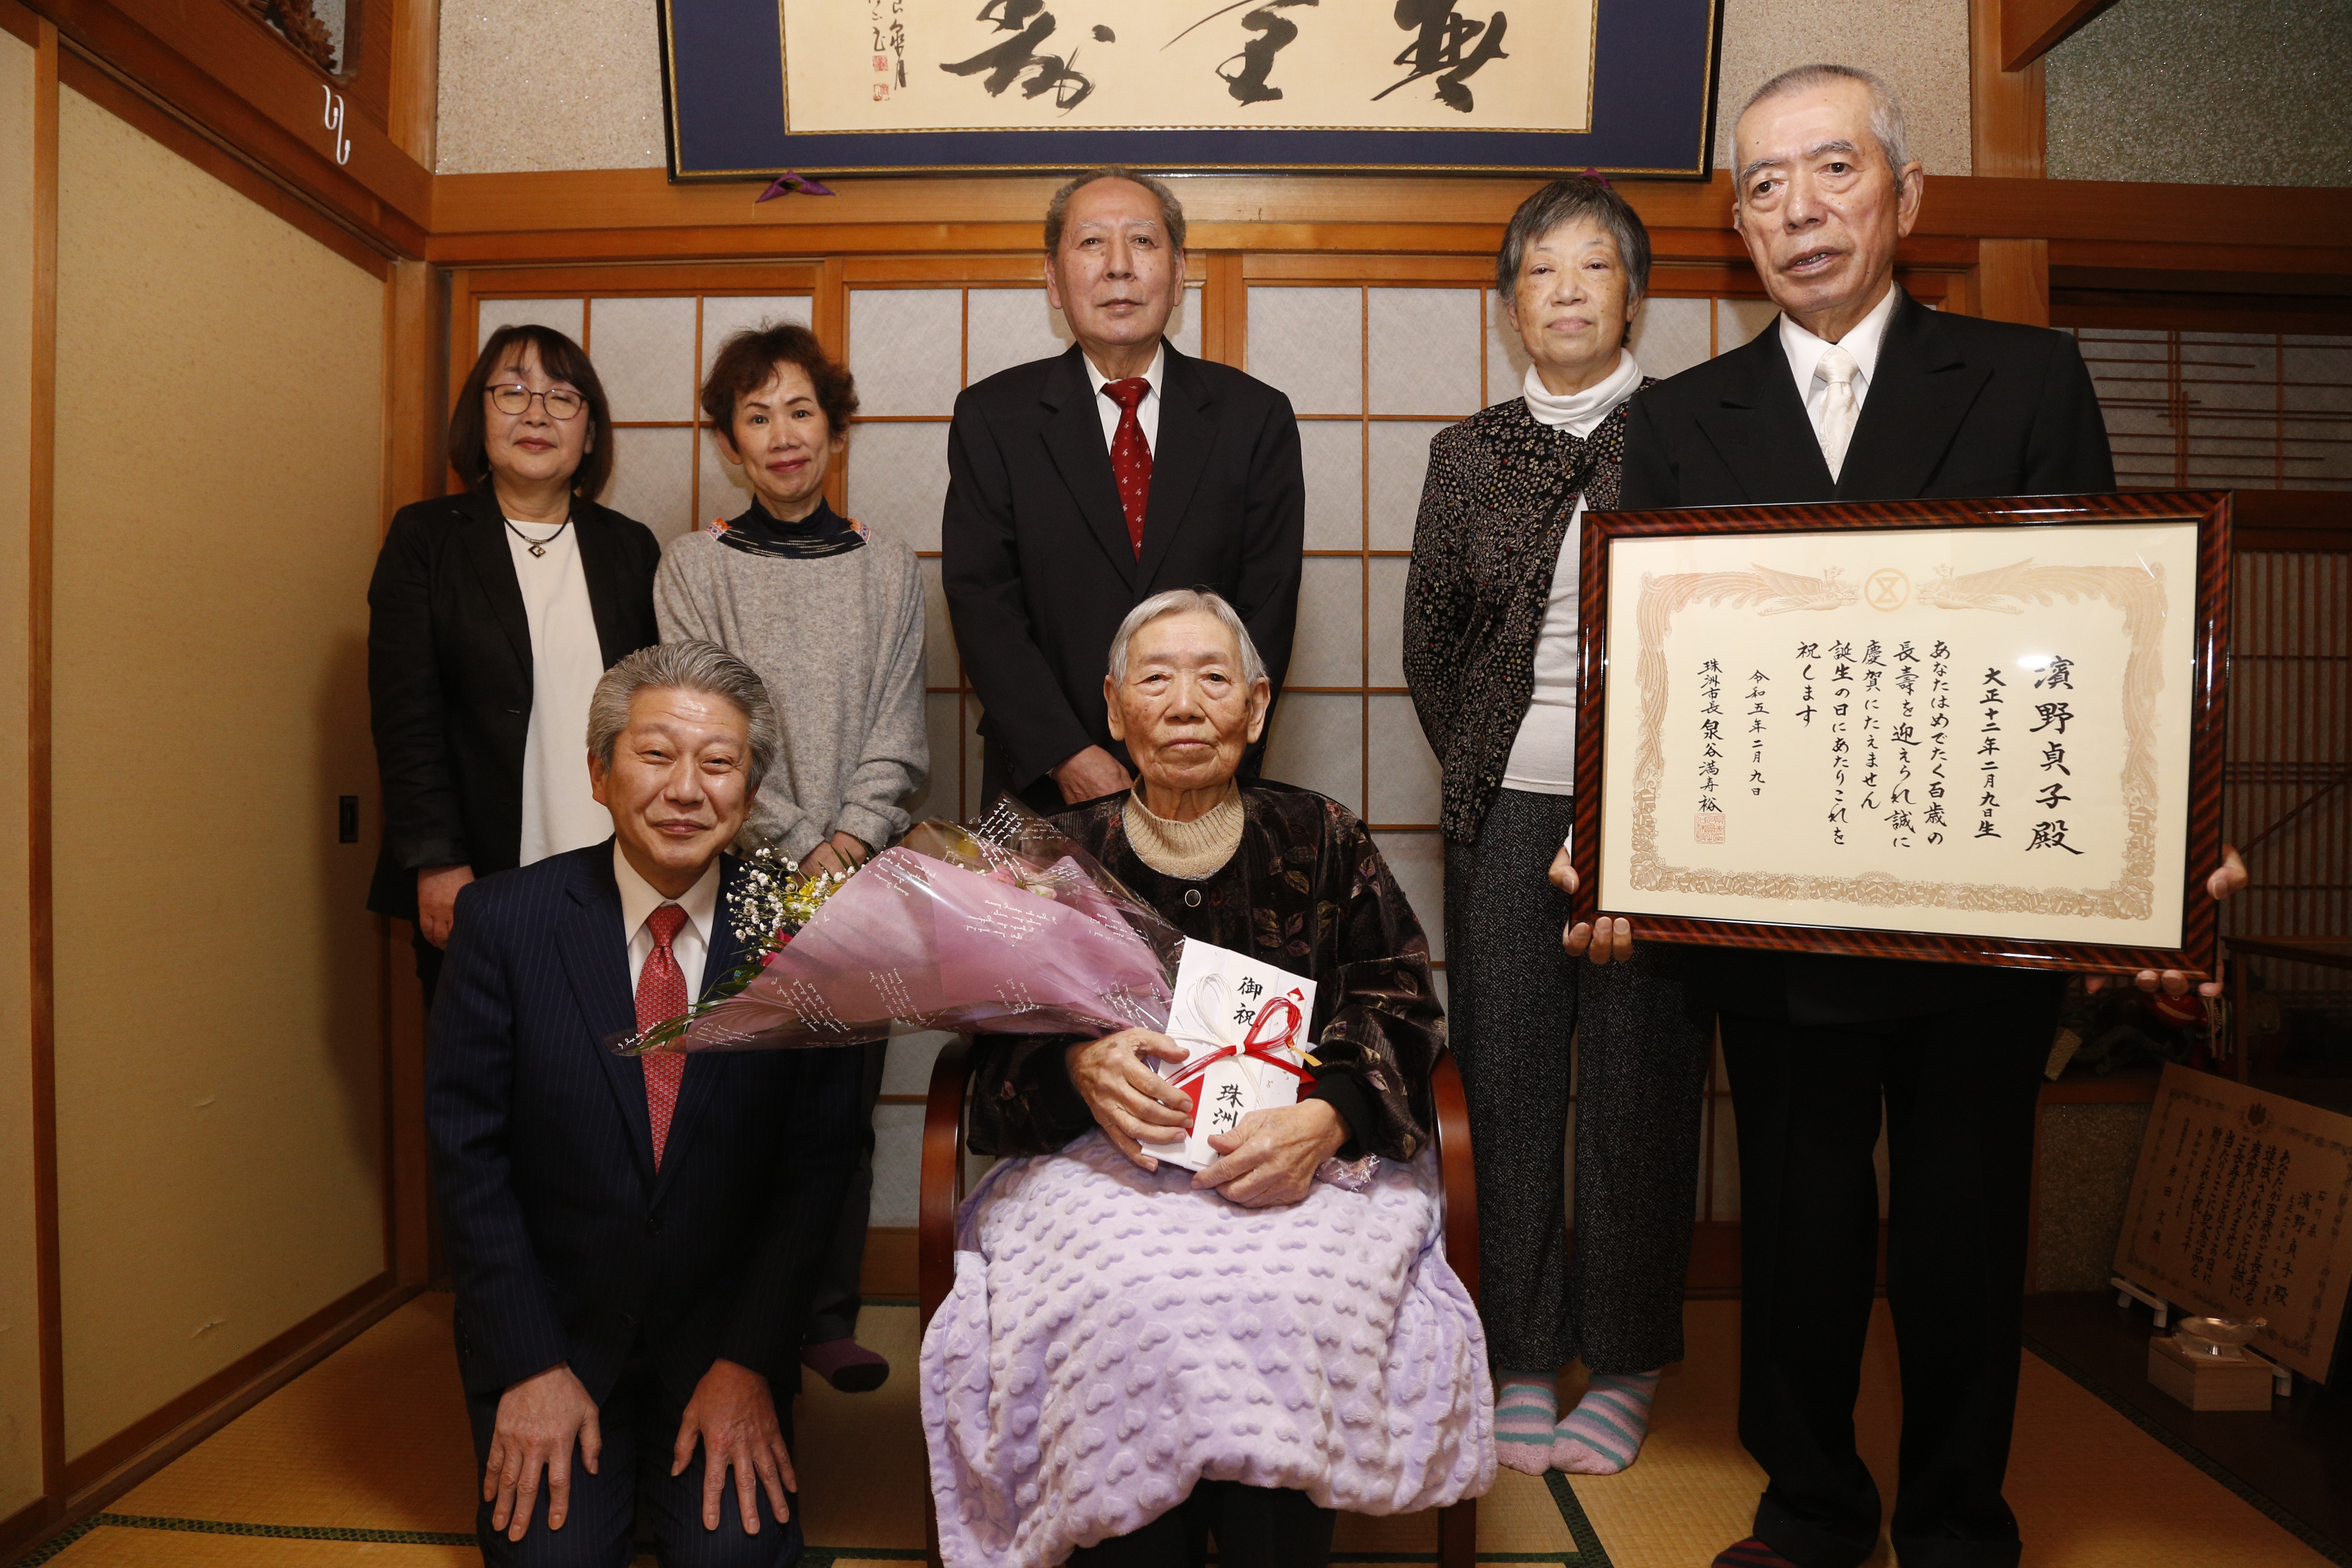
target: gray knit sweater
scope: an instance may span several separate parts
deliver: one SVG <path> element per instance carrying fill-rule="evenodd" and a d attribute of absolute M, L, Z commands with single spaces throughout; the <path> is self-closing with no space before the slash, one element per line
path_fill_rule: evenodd
<path fill-rule="evenodd" d="M 903 542 L 876 530 L 864 547 L 821 558 L 796 559 L 746 553 L 698 529 L 668 541 L 654 585 L 656 607 L 663 639 L 699 638 L 718 644 L 745 660 L 765 681 L 782 729 L 782 751 L 761 789 L 738 844 L 744 851 L 771 843 L 796 862 L 835 831 L 847 832 L 878 850 L 898 840 L 910 824 L 905 803 L 928 779 L 929 750 L 925 716 L 924 604 L 914 552 Z"/>

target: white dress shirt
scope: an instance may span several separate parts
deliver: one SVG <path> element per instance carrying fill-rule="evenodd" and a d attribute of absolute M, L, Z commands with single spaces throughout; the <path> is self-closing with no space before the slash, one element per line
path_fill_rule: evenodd
<path fill-rule="evenodd" d="M 686 911 L 687 921 L 672 940 L 671 952 L 683 974 L 689 1002 L 699 998 L 715 922 L 722 868 L 716 857 L 701 879 L 679 899 L 668 900 L 644 879 L 628 862 L 616 839 L 613 848 L 614 868 L 620 896 L 628 959 L 631 994 L 635 996 L 643 967 L 653 952 L 655 942 L 647 923 L 651 914 L 662 905 L 674 902 Z"/>
<path fill-rule="evenodd" d="M 1816 374 L 1822 355 L 1831 344 L 1798 324 L 1784 312 L 1780 319 L 1781 343 L 1801 400 L 1819 438 L 1828 383 Z M 1837 342 L 1854 359 L 1859 371 L 1851 384 L 1857 411 L 1864 403 L 1899 290 L 1891 281 L 1882 300 Z"/>
<path fill-rule="evenodd" d="M 1150 386 L 1137 406 L 1137 418 L 1147 447 L 1156 455 L 1157 437 L 1165 361 L 1165 342 L 1157 350 L 1145 376 Z M 1103 375 L 1082 349 L 1081 358 L 1094 389 L 1107 448 L 1112 446 L 1120 416 L 1118 405 L 1102 392 L 1110 380 Z"/>
<path fill-rule="evenodd" d="M 551 538 L 545 526 L 510 523 L 505 531 L 530 627 L 534 689 L 528 722 L 522 781 L 520 866 L 599 842 L 613 832 L 610 816 L 593 798 L 585 760 L 588 705 L 605 668 L 577 545 L 577 528 L 567 525 Z M 537 556 L 519 532 L 541 542 L 544 552 Z"/>
<path fill-rule="evenodd" d="M 1580 676 L 1580 531 L 1585 501 L 1580 493 L 1553 569 L 1549 594 L 1534 655 L 1534 687 L 1507 761 L 1502 788 L 1564 796 L 1574 793 L 1576 721 Z M 1639 388 L 1643 374 L 1632 353 L 1622 351 L 1618 366 L 1608 377 L 1583 391 L 1563 397 L 1549 393 L 1531 364 L 1523 382 L 1523 398 L 1532 416 L 1544 425 L 1586 438 Z"/>

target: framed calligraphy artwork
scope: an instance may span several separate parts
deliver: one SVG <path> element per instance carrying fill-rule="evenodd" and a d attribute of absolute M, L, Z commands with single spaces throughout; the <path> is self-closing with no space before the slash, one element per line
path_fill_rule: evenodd
<path fill-rule="evenodd" d="M 2113 1263 L 2116 1274 L 2171 1303 L 2208 1314 L 2265 1321 L 2252 1343 L 2263 1353 L 2319 1382 L 2328 1379 L 2352 1275 L 2352 1118 L 2168 1064 L 2158 1083 Z"/>
<path fill-rule="evenodd" d="M 661 0 L 669 167 L 677 179 L 763 177 L 787 169 L 814 174 L 1066 170 L 1108 162 L 1168 170 L 1382 169 L 1518 172 L 1581 169 L 1703 178 L 1709 173 L 1719 0 Z"/>
<path fill-rule="evenodd" d="M 1587 516 L 1581 545 L 1582 674 L 1574 856 L 1583 888 L 1577 918 L 1622 915 L 1658 940 L 2067 969 L 2214 973 L 2218 921 L 2202 879 L 2220 860 L 2230 500 L 2226 493 L 2139 494 L 1748 508 Z"/>

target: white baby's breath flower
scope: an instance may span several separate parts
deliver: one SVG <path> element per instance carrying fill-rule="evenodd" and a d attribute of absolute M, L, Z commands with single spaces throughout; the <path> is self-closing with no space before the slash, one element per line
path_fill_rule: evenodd
<path fill-rule="evenodd" d="M 772 847 L 760 848 L 746 858 L 732 903 L 733 930 L 739 939 L 766 946 L 772 944 L 780 931 L 806 925 L 829 896 L 848 880 L 851 873 L 834 871 L 807 875 Z"/>

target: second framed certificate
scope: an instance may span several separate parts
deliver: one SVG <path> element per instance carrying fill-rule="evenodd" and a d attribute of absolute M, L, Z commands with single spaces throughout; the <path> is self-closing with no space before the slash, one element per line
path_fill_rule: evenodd
<path fill-rule="evenodd" d="M 2201 878 L 2219 862 L 2230 499 L 2220 492 L 2124 495 L 1801 506 L 1589 515 L 1581 542 L 1583 660 L 1574 855 L 1583 886 L 1578 917 L 1626 916 L 1641 935 L 1664 940 L 2088 970 L 2213 969 L 2217 921 Z"/>

